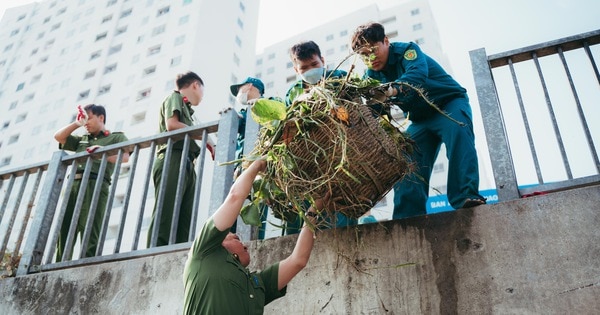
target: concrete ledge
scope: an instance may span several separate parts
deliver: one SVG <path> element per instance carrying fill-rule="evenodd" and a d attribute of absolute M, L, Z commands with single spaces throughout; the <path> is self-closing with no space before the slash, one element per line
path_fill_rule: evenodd
<path fill-rule="evenodd" d="M 595 314 L 600 306 L 600 185 L 519 200 L 415 218 L 320 232 L 309 265 L 289 284 L 287 296 L 268 305 L 265 314 L 567 314 Z M 182 312 L 182 271 L 187 252 L 182 252 L 0 280 L 0 314 L 74 313 L 131 314 L 173 314 Z M 288 255 L 293 247 L 296 236 L 250 243 L 254 264 L 250 269 L 261 268 Z"/>

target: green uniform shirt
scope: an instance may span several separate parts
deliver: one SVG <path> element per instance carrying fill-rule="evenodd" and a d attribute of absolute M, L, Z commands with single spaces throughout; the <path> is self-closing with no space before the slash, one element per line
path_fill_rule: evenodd
<path fill-rule="evenodd" d="M 107 130 L 108 135 L 102 132 L 95 136 L 88 134 L 81 136 L 77 136 L 69 135 L 64 145 L 59 144 L 59 149 L 78 152 L 82 152 L 86 150 L 86 148 L 96 145 L 105 146 L 127 141 L 127 137 L 121 132 L 109 133 Z M 114 168 L 114 163 L 107 163 L 106 170 L 104 176 L 104 178 L 110 181 Z M 100 168 L 101 160 L 99 159 L 94 159 L 91 172 L 97 174 Z M 85 169 L 85 163 L 83 164 L 78 164 L 77 168 L 77 172 L 83 172 Z"/>
<path fill-rule="evenodd" d="M 279 263 L 275 263 L 259 273 L 251 273 L 245 268 L 222 246 L 222 242 L 228 234 L 228 230 L 221 232 L 215 227 L 212 217 L 207 220 L 200 234 L 192 244 L 185 267 L 183 277 L 185 288 L 185 297 L 184 314 L 217 314 L 221 315 L 234 314 L 263 314 L 264 306 L 274 300 L 285 295 L 286 289 L 278 290 L 278 273 Z"/>
<path fill-rule="evenodd" d="M 159 133 L 168 132 L 166 123 L 168 119 L 178 111 L 179 121 L 189 126 L 193 126 L 193 120 L 192 116 L 194 111 L 190 105 L 184 103 L 182 95 L 177 91 L 173 91 L 173 93 L 166 97 L 161 106 L 159 118 Z M 193 156 L 194 158 L 198 156 L 200 152 L 200 148 L 195 141 L 191 141 L 189 151 Z M 173 148 L 181 150 L 185 141 L 182 140 L 175 142 Z M 166 143 L 158 146 L 157 155 L 166 148 Z"/>

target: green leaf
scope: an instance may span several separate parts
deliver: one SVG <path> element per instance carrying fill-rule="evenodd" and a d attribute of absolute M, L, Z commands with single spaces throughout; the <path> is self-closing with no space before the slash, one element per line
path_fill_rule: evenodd
<path fill-rule="evenodd" d="M 240 215 L 244 223 L 249 225 L 256 226 L 260 226 L 261 224 L 260 215 L 260 211 L 259 206 L 254 203 L 250 203 L 246 205 L 241 209 Z"/>
<path fill-rule="evenodd" d="M 265 125 L 274 120 L 284 120 L 286 117 L 286 107 L 284 103 L 275 100 L 263 99 L 265 98 L 257 100 L 251 109 L 251 114 L 254 120 L 261 125 Z"/>

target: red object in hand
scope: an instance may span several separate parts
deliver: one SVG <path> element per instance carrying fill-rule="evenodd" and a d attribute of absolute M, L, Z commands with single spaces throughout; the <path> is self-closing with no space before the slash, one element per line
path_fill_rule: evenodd
<path fill-rule="evenodd" d="M 100 147 L 97 146 L 94 146 L 86 148 L 86 151 L 91 154 L 92 153 Z"/>
<path fill-rule="evenodd" d="M 210 151 L 212 160 L 214 161 L 215 159 L 215 153 L 214 149 L 211 145 L 207 143 L 206 146 L 209 151 Z"/>

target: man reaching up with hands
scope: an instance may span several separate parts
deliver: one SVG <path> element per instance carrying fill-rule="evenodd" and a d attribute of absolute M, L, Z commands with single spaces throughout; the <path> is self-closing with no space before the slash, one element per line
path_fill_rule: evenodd
<path fill-rule="evenodd" d="M 298 236 L 296 245 L 291 255 L 259 272 L 250 272 L 246 269 L 250 262 L 250 256 L 246 247 L 235 234 L 229 232 L 239 214 L 245 199 L 251 191 L 253 182 L 258 173 L 264 171 L 267 162 L 263 160 L 257 160 L 248 167 L 233 184 L 228 195 L 222 205 L 205 223 L 199 235 L 192 244 L 184 271 L 185 297 L 184 314 L 262 314 L 266 304 L 285 295 L 287 284 L 307 265 L 314 243 L 314 233 L 305 225 Z M 330 198 L 326 197 L 316 202 L 317 208 L 322 208 Z M 314 219 L 314 210 L 311 206 L 306 214 L 309 219 Z"/>

